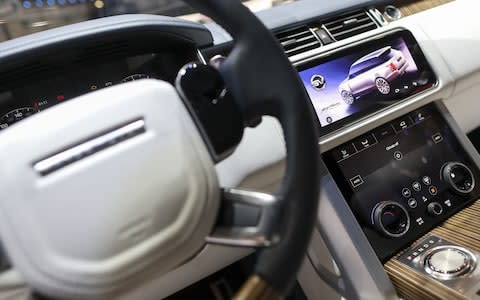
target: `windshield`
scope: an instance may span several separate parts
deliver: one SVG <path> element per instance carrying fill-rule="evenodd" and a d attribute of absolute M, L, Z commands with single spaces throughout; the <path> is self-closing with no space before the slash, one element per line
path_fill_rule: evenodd
<path fill-rule="evenodd" d="M 184 18 L 192 21 L 204 23 L 211 21 L 206 17 L 197 13 L 192 9 L 179 0 L 0 0 L 0 41 L 6 40 L 31 33 L 45 30 L 51 28 L 107 16 L 136 13 L 140 13 L 164 15 Z M 276 5 L 280 5 L 288 2 L 299 1 L 297 0 L 250 0 L 242 2 L 253 11 L 264 10 Z"/>

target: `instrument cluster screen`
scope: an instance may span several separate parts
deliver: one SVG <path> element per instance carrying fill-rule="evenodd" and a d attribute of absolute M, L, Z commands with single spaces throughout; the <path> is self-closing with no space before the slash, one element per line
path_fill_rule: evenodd
<path fill-rule="evenodd" d="M 27 79 L 19 85 L 0 92 L 0 131 L 32 115 L 68 100 L 97 90 L 126 82 L 148 78 L 155 78 L 173 82 L 179 66 L 163 54 L 143 54 L 109 61 L 96 61 L 89 64 L 84 63 L 68 65 L 39 78 Z"/>
<path fill-rule="evenodd" d="M 413 37 L 409 32 L 403 31 L 350 48 L 335 53 L 327 57 L 322 57 L 299 66 L 299 75 L 313 104 L 321 128 L 328 127 L 340 121 L 350 121 L 352 116 L 356 117 L 362 114 L 367 114 L 396 102 L 435 85 L 436 80 L 421 51 Z"/>

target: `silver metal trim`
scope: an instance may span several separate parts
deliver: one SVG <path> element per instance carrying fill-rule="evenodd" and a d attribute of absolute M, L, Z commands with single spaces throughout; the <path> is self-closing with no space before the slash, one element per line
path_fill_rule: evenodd
<path fill-rule="evenodd" d="M 382 14 L 378 9 L 373 7 L 374 8 L 369 8 L 368 11 L 371 15 L 377 22 L 380 27 L 382 27 L 388 25 L 388 23 L 385 19 Z"/>
<path fill-rule="evenodd" d="M 317 35 L 312 28 L 313 27 L 311 27 L 307 25 L 307 27 L 311 33 L 319 43 L 320 44 L 319 48 L 323 47 L 323 43 L 319 37 Z"/>
<path fill-rule="evenodd" d="M 145 121 L 140 119 L 121 126 L 108 132 L 84 142 L 78 144 L 44 159 L 34 163 L 33 168 L 36 172 L 43 176 L 45 176 L 58 170 L 92 155 L 143 133 L 146 131 Z"/>
<path fill-rule="evenodd" d="M 377 225 L 381 229 L 382 233 L 390 237 L 398 238 L 406 234 L 410 228 L 411 220 L 410 221 L 410 216 L 407 210 L 400 204 L 396 202 L 392 201 L 384 201 L 386 202 L 382 202 L 377 206 L 373 209 L 372 214 L 372 225 Z M 407 218 L 407 224 L 405 230 L 402 232 L 397 234 L 389 232 L 385 227 L 382 221 L 381 220 L 381 216 L 380 214 L 385 206 L 387 206 L 388 205 L 394 205 L 398 207 L 403 211 Z"/>
<path fill-rule="evenodd" d="M 217 227 L 210 236 L 206 237 L 206 242 L 212 244 L 216 244 L 228 246 L 243 247 L 268 247 L 273 245 L 280 241 L 280 234 L 278 231 L 278 224 L 271 220 L 277 220 L 271 216 L 278 215 L 280 200 L 274 196 L 270 194 L 230 188 L 223 190 L 223 201 L 228 201 L 234 204 L 241 204 L 261 208 L 261 212 L 259 220 L 256 226 L 246 227 Z"/>
<path fill-rule="evenodd" d="M 197 57 L 200 61 L 201 63 L 206 65 L 207 63 L 207 62 L 203 55 L 199 49 L 196 50 Z"/>
<path fill-rule="evenodd" d="M 471 249 L 467 249 L 447 240 L 431 234 L 428 234 L 405 250 L 400 258 L 400 260 L 404 266 L 422 275 L 430 277 L 439 283 L 452 290 L 462 295 L 467 299 L 478 299 L 477 291 L 480 289 L 480 268 L 478 268 L 477 264 L 480 258 L 480 253 Z M 467 272 L 455 277 L 447 278 L 449 277 L 433 276 L 425 267 L 426 258 L 430 252 L 439 247 L 446 247 L 459 249 L 463 252 L 468 253 L 473 259 L 470 268 Z M 428 250 L 420 254 L 412 260 L 406 260 L 404 256 L 409 255 L 420 247 L 425 244 L 427 240 L 431 240 L 433 237 L 439 240 Z"/>
<path fill-rule="evenodd" d="M 462 190 L 457 187 L 450 176 L 445 176 L 444 172 L 448 170 L 442 169 L 442 177 L 449 183 L 450 187 L 454 189 L 457 192 L 462 195 L 468 194 L 474 190 L 476 184 L 475 179 L 475 177 L 469 167 L 468 168 L 465 164 L 458 162 L 456 162 L 452 164 L 454 165 L 463 167 L 469 174 L 472 179 L 472 183 L 471 187 L 467 190 Z M 451 170 L 451 168 L 448 169 Z"/>
<path fill-rule="evenodd" d="M 476 266 L 476 258 L 474 254 L 466 248 L 457 246 L 449 245 L 444 245 L 442 246 L 438 246 L 431 249 L 424 254 L 423 264 L 425 272 L 431 276 L 437 279 L 444 280 L 449 280 L 461 277 L 462 276 L 466 276 L 471 273 L 472 273 Z M 466 261 L 460 270 L 452 272 L 446 272 L 444 273 L 435 269 L 435 267 L 431 265 L 430 260 L 433 255 L 444 250 L 454 250 L 460 253 L 464 256 Z"/>
<path fill-rule="evenodd" d="M 390 22 L 398 20 L 402 18 L 403 16 L 401 11 L 396 6 L 392 5 L 387 5 L 384 9 L 384 11 L 383 16 Z M 391 13 L 388 13 L 387 10 L 391 9 Z M 393 11 L 396 14 L 392 14 Z"/>

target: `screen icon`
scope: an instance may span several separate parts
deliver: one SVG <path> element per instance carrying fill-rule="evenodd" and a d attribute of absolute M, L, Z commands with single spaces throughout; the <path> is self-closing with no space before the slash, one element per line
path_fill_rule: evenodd
<path fill-rule="evenodd" d="M 353 187 L 355 188 L 363 184 L 364 182 L 361 176 L 359 175 L 356 176 L 350 179 L 350 181 Z"/>
<path fill-rule="evenodd" d="M 322 75 L 316 74 L 312 76 L 310 81 L 313 88 L 314 88 L 317 90 L 321 90 L 325 88 L 326 86 L 326 82 L 325 78 Z"/>
<path fill-rule="evenodd" d="M 443 141 L 443 135 L 442 137 L 441 133 L 437 133 L 432 136 L 432 140 L 437 144 Z"/>
<path fill-rule="evenodd" d="M 394 155 L 393 155 L 396 160 L 401 160 L 403 159 L 403 155 L 402 152 L 398 151 L 394 152 Z"/>
<path fill-rule="evenodd" d="M 418 192 L 419 191 L 421 190 L 421 186 L 420 182 L 416 181 L 412 184 L 413 189 Z"/>

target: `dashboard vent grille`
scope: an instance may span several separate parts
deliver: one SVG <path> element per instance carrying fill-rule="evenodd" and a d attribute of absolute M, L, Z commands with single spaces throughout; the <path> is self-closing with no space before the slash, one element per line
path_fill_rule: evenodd
<path fill-rule="evenodd" d="M 365 10 L 360 10 L 362 11 L 357 11 L 334 18 L 328 20 L 323 23 L 324 26 L 334 39 L 338 41 L 372 30 L 378 28 L 377 23 L 373 19 Z"/>
<path fill-rule="evenodd" d="M 281 32 L 276 35 L 286 54 L 286 55 L 290 57 L 295 55 L 301 53 L 317 48 L 321 47 L 321 44 L 317 37 L 312 32 L 309 27 L 305 26 L 299 27 Z"/>

